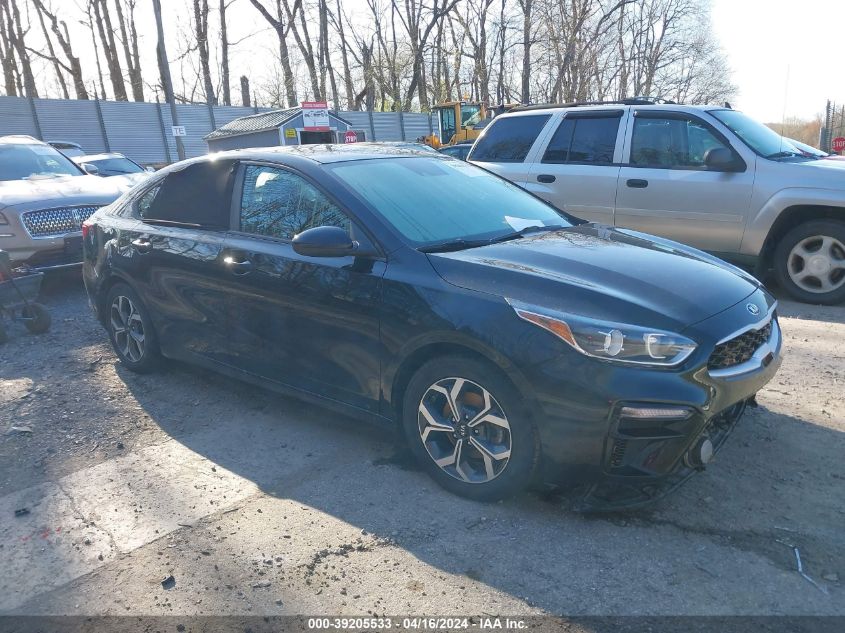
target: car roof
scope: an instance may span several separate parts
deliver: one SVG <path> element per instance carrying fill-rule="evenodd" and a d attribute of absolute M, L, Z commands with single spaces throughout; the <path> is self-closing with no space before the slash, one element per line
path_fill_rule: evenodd
<path fill-rule="evenodd" d="M 23 144 L 44 145 L 45 143 L 29 135 L 17 134 L 0 136 L 0 143 L 5 144 Z"/>
<path fill-rule="evenodd" d="M 519 109 L 498 115 L 496 118 L 507 117 L 551 114 L 559 112 L 574 112 L 595 110 L 599 111 L 618 110 L 625 108 L 641 108 L 646 111 L 652 107 L 660 111 L 675 111 L 679 112 L 704 111 L 724 109 L 720 106 L 708 105 L 690 105 L 670 103 L 645 103 L 639 104 L 606 102 L 608 103 L 577 105 L 551 105 L 547 107 L 537 106 L 531 106 L 524 109 Z"/>
<path fill-rule="evenodd" d="M 349 144 L 328 144 L 250 148 L 214 153 L 200 159 L 212 160 L 216 157 L 239 160 L 265 160 L 271 162 L 277 162 L 287 157 L 305 159 L 320 164 L 326 164 L 362 160 L 402 157 L 442 157 L 439 153 L 423 149 L 417 149 L 394 145 L 383 145 L 376 143 L 353 143 Z"/>
<path fill-rule="evenodd" d="M 82 162 L 94 160 L 100 160 L 116 158 L 126 158 L 122 153 L 113 153 L 85 154 L 85 155 L 70 157 L 76 162 Z"/>

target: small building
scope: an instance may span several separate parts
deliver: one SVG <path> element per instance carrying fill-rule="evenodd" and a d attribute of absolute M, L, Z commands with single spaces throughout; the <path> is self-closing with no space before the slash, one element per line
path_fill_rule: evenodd
<path fill-rule="evenodd" d="M 348 121 L 329 110 L 329 130 L 315 131 L 305 130 L 302 107 L 287 109 L 281 109 L 238 118 L 213 131 L 204 137 L 210 152 L 253 147 L 358 142 L 366 140 L 364 130 L 356 130 Z"/>

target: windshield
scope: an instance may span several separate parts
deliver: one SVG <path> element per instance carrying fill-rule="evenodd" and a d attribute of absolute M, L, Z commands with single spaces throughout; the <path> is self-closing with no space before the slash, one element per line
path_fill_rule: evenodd
<path fill-rule="evenodd" d="M 55 149 L 48 145 L 34 144 L 0 144 L 0 181 L 20 180 L 57 177 L 62 176 L 78 176 L 84 174 L 75 164 Z"/>
<path fill-rule="evenodd" d="M 570 222 L 551 206 L 514 185 L 482 169 L 457 160 L 433 156 L 351 161 L 328 166 L 332 173 L 352 190 L 356 192 L 379 214 L 416 248 L 456 240 L 471 241 L 501 237 L 529 227 L 556 226 L 572 226 Z"/>
<path fill-rule="evenodd" d="M 131 160 L 124 157 L 115 157 L 113 158 L 107 158 L 92 160 L 88 160 L 82 159 L 81 162 L 95 165 L 99 170 L 98 176 L 109 176 L 136 173 L 143 172 L 142 168 Z"/>
<path fill-rule="evenodd" d="M 792 155 L 802 156 L 801 152 L 786 139 L 765 125 L 737 111 L 724 109 L 709 112 L 732 131 L 755 152 L 767 158 L 773 158 Z"/>

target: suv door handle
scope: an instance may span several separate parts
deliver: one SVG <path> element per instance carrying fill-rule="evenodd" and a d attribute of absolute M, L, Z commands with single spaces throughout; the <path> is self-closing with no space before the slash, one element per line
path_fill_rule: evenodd
<path fill-rule="evenodd" d="M 228 268 L 231 273 L 235 275 L 244 275 L 252 271 L 253 265 L 251 261 L 247 259 L 240 260 L 236 260 L 234 256 L 230 255 L 226 255 L 223 260 L 224 265 Z"/>
<path fill-rule="evenodd" d="M 537 181 L 543 183 L 551 183 L 555 182 L 556 178 L 554 175 L 546 174 L 539 174 L 537 177 Z"/>
<path fill-rule="evenodd" d="M 142 237 L 131 241 L 131 245 L 140 253 L 147 253 L 151 250 L 152 246 L 150 240 Z"/>
<path fill-rule="evenodd" d="M 627 179 L 626 185 L 631 188 L 644 188 L 648 187 L 648 180 L 642 179 Z"/>

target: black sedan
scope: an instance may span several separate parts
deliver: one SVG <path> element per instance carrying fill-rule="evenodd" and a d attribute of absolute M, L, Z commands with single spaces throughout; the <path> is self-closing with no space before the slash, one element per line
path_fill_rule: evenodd
<path fill-rule="evenodd" d="M 750 398 L 772 378 L 780 363 L 781 337 L 773 299 L 753 277 L 711 256 L 666 240 L 576 220 L 493 174 L 451 158 L 420 152 L 353 145 L 241 150 L 183 162 L 163 170 L 84 223 L 84 278 L 90 300 L 122 363 L 132 371 L 150 371 L 164 357 L 204 365 L 229 376 L 300 395 L 388 425 L 400 424 L 414 455 L 435 480 L 453 492 L 480 500 L 499 499 L 536 482 L 563 483 L 583 490 L 584 507 L 624 507 L 650 501 L 704 467 L 732 429 Z"/>

